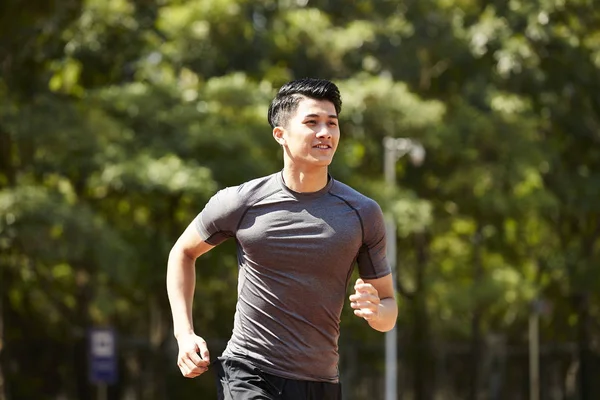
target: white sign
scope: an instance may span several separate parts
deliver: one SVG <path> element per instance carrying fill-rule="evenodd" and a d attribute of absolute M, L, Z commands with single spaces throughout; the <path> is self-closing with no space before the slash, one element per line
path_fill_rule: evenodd
<path fill-rule="evenodd" d="M 115 356 L 115 342 L 113 333 L 110 331 L 93 331 L 91 335 L 91 352 L 93 356 L 98 357 L 102 357 L 111 358 Z"/>

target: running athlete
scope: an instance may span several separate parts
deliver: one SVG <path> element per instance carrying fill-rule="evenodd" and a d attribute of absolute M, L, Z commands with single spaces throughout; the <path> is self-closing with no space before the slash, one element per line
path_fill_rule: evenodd
<path fill-rule="evenodd" d="M 352 270 L 357 265 L 360 278 L 354 283 L 354 293 L 348 298 L 355 315 L 366 320 L 373 329 L 384 332 L 394 328 L 397 316 L 391 271 L 385 255 L 385 231 L 382 211 L 376 202 L 330 176 L 328 169 L 340 140 L 338 117 L 342 103 L 338 87 L 330 81 L 317 79 L 301 79 L 283 85 L 269 107 L 268 118 L 274 138 L 283 148 L 283 171 L 222 190 L 214 195 L 178 239 L 170 252 L 167 271 L 167 288 L 173 316 L 175 336 L 179 345 L 178 365 L 184 377 L 193 378 L 207 371 L 210 366 L 216 370 L 219 399 L 255 399 L 318 400 L 341 399 L 338 369 L 338 343 L 341 313 Z M 196 334 L 192 322 L 192 303 L 195 286 L 195 262 L 197 258 L 229 238 L 236 240 L 239 269 L 238 296 L 232 335 L 223 354 L 212 362 L 205 340 Z"/>

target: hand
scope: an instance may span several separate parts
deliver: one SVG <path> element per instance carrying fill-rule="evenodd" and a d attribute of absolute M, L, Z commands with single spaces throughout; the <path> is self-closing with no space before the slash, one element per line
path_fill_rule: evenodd
<path fill-rule="evenodd" d="M 365 283 L 360 277 L 356 282 L 354 287 L 355 293 L 350 296 L 351 306 L 354 310 L 354 314 L 359 317 L 361 317 L 368 321 L 376 320 L 379 316 L 380 299 L 377 291 L 371 284 Z"/>
<path fill-rule="evenodd" d="M 204 339 L 192 333 L 177 338 L 179 348 L 177 364 L 183 376 L 189 378 L 193 378 L 198 376 L 207 371 L 210 363 L 210 357 L 207 345 Z"/>

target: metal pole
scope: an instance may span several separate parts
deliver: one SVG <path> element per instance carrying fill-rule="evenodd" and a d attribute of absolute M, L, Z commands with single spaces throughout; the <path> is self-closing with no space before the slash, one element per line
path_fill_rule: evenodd
<path fill-rule="evenodd" d="M 397 400 L 397 331 L 395 326 L 392 330 L 386 332 L 385 339 L 385 400 Z M 386 221 L 386 255 L 391 267 L 394 286 L 394 291 L 396 291 L 396 225 L 393 217 L 388 214 Z M 394 186 L 396 177 L 395 166 L 398 156 L 397 149 L 393 139 L 384 138 L 384 168 L 385 180 L 388 185 Z"/>
<path fill-rule="evenodd" d="M 385 181 L 388 186 L 393 188 L 396 184 L 396 163 L 400 157 L 409 154 L 414 165 L 420 165 L 425 156 L 425 150 L 419 142 L 406 138 L 399 138 L 385 137 L 383 141 L 384 149 L 384 169 Z M 397 400 L 398 396 L 397 379 L 397 330 L 395 326 L 394 328 L 386 333 L 385 347 L 385 363 L 386 367 L 385 380 L 385 400 Z M 395 221 L 392 215 L 389 212 L 386 218 L 386 255 L 391 267 L 394 289 L 396 293 L 397 279 L 396 250 L 396 243 L 397 233 Z"/>
<path fill-rule="evenodd" d="M 107 385 L 104 383 L 99 383 L 97 386 L 97 400 L 106 400 L 108 399 L 107 394 Z"/>
<path fill-rule="evenodd" d="M 397 330 L 395 326 L 385 334 L 385 367 L 385 400 L 397 400 Z M 394 222 L 392 218 L 388 218 L 386 225 L 387 236 L 390 243 L 387 247 L 388 261 L 389 259 L 392 269 L 392 275 L 396 280 L 395 267 L 396 252 L 395 245 L 395 235 L 396 231 Z M 394 245 L 391 244 L 393 240 Z"/>

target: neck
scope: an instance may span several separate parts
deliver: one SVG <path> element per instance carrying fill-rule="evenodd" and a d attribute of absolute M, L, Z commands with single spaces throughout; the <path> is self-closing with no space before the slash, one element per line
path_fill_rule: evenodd
<path fill-rule="evenodd" d="M 292 190 L 299 193 L 306 193 L 317 192 L 326 186 L 328 181 L 328 171 L 327 167 L 319 167 L 308 170 L 302 169 L 287 165 L 285 165 L 283 171 L 283 178 L 287 187 Z"/>

